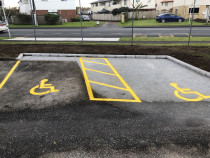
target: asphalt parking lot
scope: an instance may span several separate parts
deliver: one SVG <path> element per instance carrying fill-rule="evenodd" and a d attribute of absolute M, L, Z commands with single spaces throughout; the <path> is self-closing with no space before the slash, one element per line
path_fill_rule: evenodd
<path fill-rule="evenodd" d="M 1 157 L 206 157 L 210 156 L 209 149 L 210 141 L 210 93 L 209 78 L 195 72 L 166 59 L 146 59 L 90 58 L 85 58 L 25 57 L 20 61 L 0 61 L 0 96 L 1 100 L 0 105 L 0 149 Z"/>

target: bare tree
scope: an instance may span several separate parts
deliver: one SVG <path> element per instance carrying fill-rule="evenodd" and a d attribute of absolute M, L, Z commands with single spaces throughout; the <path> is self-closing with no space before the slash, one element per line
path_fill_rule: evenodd
<path fill-rule="evenodd" d="M 137 3 L 135 7 L 134 5 L 135 15 L 136 13 L 136 19 L 138 19 L 141 8 L 142 9 L 145 7 L 149 6 L 147 5 L 143 5 L 143 3 L 141 2 L 139 3 Z"/>

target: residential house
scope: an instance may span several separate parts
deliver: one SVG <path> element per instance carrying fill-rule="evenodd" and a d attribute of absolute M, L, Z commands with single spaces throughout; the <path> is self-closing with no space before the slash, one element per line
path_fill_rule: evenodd
<path fill-rule="evenodd" d="M 156 0 L 156 10 L 157 10 L 163 13 L 167 13 L 172 12 L 173 8 L 173 4 L 174 0 Z"/>
<path fill-rule="evenodd" d="M 82 14 L 85 15 L 91 14 L 91 8 L 87 7 L 82 7 L 81 10 Z M 80 7 L 76 7 L 76 11 L 77 15 L 80 15 Z"/>
<path fill-rule="evenodd" d="M 93 13 L 97 13 L 103 11 L 101 10 L 106 10 L 111 12 L 113 9 L 117 8 L 126 7 L 133 8 L 133 0 L 98 0 L 91 3 L 91 10 Z M 148 5 L 141 10 L 148 10 L 153 11 L 151 10 L 156 10 L 155 5 L 155 0 L 135 0 L 134 2 L 134 6 L 137 6 L 137 4 L 142 3 L 144 5 Z"/>
<path fill-rule="evenodd" d="M 76 7 L 75 0 L 34 0 L 36 8 L 36 14 L 39 15 L 43 15 L 47 13 L 60 14 L 62 19 L 67 19 L 64 21 L 71 21 L 71 18 L 74 18 L 76 15 Z M 20 13 L 30 14 L 30 5 L 29 0 L 20 0 L 19 3 L 19 8 Z"/>
<path fill-rule="evenodd" d="M 178 15 L 181 16 L 182 16 L 187 19 L 191 16 L 190 15 L 193 11 L 193 6 L 194 0 L 174 0 L 173 9 L 173 13 Z M 210 0 L 196 0 L 195 12 L 194 17 L 195 19 L 199 18 L 197 19 L 207 19 L 210 13 Z"/>

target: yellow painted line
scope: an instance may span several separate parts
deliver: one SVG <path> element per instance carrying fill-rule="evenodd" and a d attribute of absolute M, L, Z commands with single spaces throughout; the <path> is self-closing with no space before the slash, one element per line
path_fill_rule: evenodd
<path fill-rule="evenodd" d="M 96 59 L 104 60 L 104 58 L 97 58 L 85 57 L 81 57 L 84 59 L 95 59 L 98 60 Z"/>
<path fill-rule="evenodd" d="M 96 70 L 91 69 L 87 69 L 87 67 L 85 70 L 91 71 L 99 73 L 103 73 L 104 74 L 116 76 L 115 74 L 104 72 Z"/>
<path fill-rule="evenodd" d="M 90 100 L 97 101 L 110 101 L 127 102 L 141 102 L 141 101 L 134 92 L 123 79 L 119 74 L 109 62 L 106 58 L 103 58 L 103 59 L 107 64 L 100 63 L 86 60 L 83 60 L 85 59 L 81 57 L 80 59 L 81 65 L 83 72 L 85 80 L 85 81 L 87 88 L 90 99 Z M 86 70 L 89 70 L 85 68 L 83 61 L 86 62 L 90 62 L 100 64 L 102 64 L 110 67 L 110 68 L 114 73 L 114 75 L 118 77 L 121 82 L 122 82 L 125 87 L 125 88 L 115 86 L 102 83 L 93 81 L 90 81 L 88 78 Z M 98 84 L 104 86 L 105 86 L 122 90 L 130 92 L 130 93 L 134 98 L 134 100 L 126 99 L 121 99 L 105 98 L 95 98 L 93 95 L 93 94 L 90 83 Z M 92 71 L 96 71 L 98 70 L 94 70 Z M 99 58 L 94 58 L 97 59 Z M 92 70 L 91 68 L 90 71 Z M 91 59 L 93 59 L 92 57 Z M 102 59 L 101 57 L 100 59 Z M 105 73 L 104 71 L 103 73 Z"/>
<path fill-rule="evenodd" d="M 127 89 L 115 86 L 102 83 L 89 80 L 90 83 L 98 84 L 99 85 L 106 86 L 112 88 L 118 89 L 126 91 L 130 91 Z"/>
<path fill-rule="evenodd" d="M 85 70 L 85 67 L 82 59 L 80 56 L 79 60 L 80 58 L 80 61 L 83 73 L 86 85 L 90 100 L 93 100 L 94 98 L 91 86 L 89 82 L 88 83 L 89 80 L 87 74 Z"/>
<path fill-rule="evenodd" d="M 3 87 L 12 74 L 18 65 L 19 65 L 20 61 L 17 61 L 16 63 L 7 75 L 0 85 L 0 89 Z"/>
<path fill-rule="evenodd" d="M 81 61 L 87 62 L 91 62 L 92 63 L 104 65 L 108 66 L 108 64 L 97 62 L 85 60 L 83 60 Z"/>
<path fill-rule="evenodd" d="M 129 91 L 136 101 L 137 102 L 141 102 L 141 101 L 131 88 L 129 86 L 123 79 L 120 75 L 114 68 L 109 61 L 105 58 L 104 60 L 105 60 L 108 65 L 109 65 L 112 70 L 123 84 Z"/>
<path fill-rule="evenodd" d="M 95 98 L 91 100 L 96 101 L 110 101 L 123 102 L 138 102 L 135 100 L 124 99 L 120 99 L 106 98 Z"/>

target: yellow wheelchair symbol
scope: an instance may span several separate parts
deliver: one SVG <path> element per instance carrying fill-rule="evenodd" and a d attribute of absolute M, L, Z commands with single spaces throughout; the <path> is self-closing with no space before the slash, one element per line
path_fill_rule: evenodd
<path fill-rule="evenodd" d="M 169 84 L 177 90 L 174 91 L 174 95 L 179 98 L 186 101 L 196 102 L 201 101 L 204 99 L 209 99 L 210 97 L 210 96 L 206 96 L 196 91 L 191 91 L 191 89 L 183 89 L 179 88 L 177 83 L 171 83 Z M 198 95 L 198 97 L 194 99 L 192 99 L 186 98 L 181 96 L 180 93 L 185 94 L 194 94 Z"/>
<path fill-rule="evenodd" d="M 44 94 L 59 92 L 59 90 L 55 90 L 54 86 L 51 85 L 53 84 L 46 84 L 47 81 L 48 83 L 48 79 L 44 79 L 39 83 L 41 84 L 34 87 L 30 90 L 30 93 L 33 95 L 46 95 Z M 49 89 L 47 91 L 43 92 L 39 92 L 39 93 L 34 91 L 37 89 Z"/>

